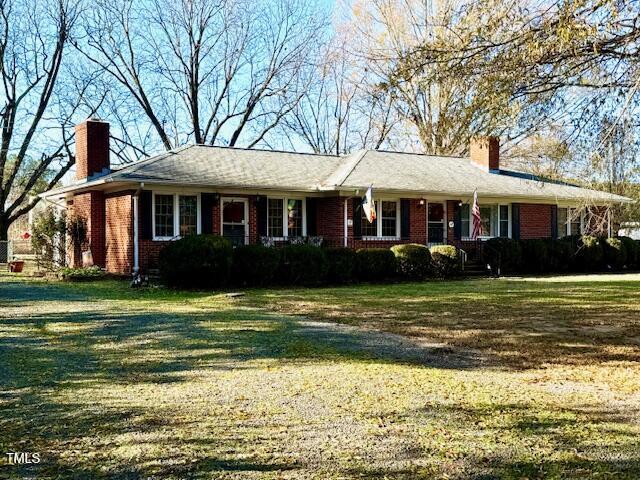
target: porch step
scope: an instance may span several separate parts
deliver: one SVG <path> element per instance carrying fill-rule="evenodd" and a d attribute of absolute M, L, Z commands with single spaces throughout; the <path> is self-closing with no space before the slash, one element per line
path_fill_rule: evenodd
<path fill-rule="evenodd" d="M 466 276 L 472 277 L 485 276 L 489 276 L 490 274 L 489 270 L 486 267 L 486 265 L 476 260 L 465 262 L 463 274 Z"/>

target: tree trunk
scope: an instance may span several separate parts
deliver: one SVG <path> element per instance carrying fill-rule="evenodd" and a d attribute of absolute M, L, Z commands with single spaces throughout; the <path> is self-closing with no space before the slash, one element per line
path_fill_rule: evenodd
<path fill-rule="evenodd" d="M 8 240 L 8 235 L 9 223 L 5 217 L 4 216 L 0 216 L 0 241 L 4 241 Z"/>

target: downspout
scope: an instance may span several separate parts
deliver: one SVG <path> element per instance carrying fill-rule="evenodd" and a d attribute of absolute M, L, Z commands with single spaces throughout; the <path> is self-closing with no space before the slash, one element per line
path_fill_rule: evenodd
<path fill-rule="evenodd" d="M 145 184 L 141 182 L 139 188 L 135 192 L 133 196 L 133 276 L 136 277 L 139 272 L 139 207 L 138 209 L 139 201 L 139 196 Z"/>
<path fill-rule="evenodd" d="M 348 203 L 347 205 L 348 200 L 349 199 L 345 198 L 344 203 L 344 247 L 347 248 L 348 246 Z"/>

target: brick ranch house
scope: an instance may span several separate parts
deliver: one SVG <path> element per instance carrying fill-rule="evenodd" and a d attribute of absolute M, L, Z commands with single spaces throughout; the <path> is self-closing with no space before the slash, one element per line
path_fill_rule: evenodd
<path fill-rule="evenodd" d="M 495 138 L 475 138 L 470 146 L 470 158 L 439 156 L 368 150 L 345 156 L 326 155 L 192 145 L 176 149 L 112 171 L 109 159 L 109 123 L 91 119 L 76 127 L 76 180 L 73 184 L 44 193 L 43 197 L 63 204 L 70 212 L 85 218 L 87 225 L 87 244 L 70 253 L 70 264 L 81 265 L 81 250 L 91 249 L 94 263 L 113 273 L 123 274 L 154 269 L 159 252 L 167 242 L 186 234 L 207 233 L 228 237 L 234 244 L 255 243 L 274 244 L 305 239 L 325 245 L 351 247 L 374 246 L 385 247 L 400 243 L 440 244 L 447 243 L 470 249 L 477 243 L 470 241 L 472 193 L 477 189 L 483 223 L 483 238 L 502 237 L 521 239 L 559 237 L 585 231 L 591 223 L 589 214 L 579 207 L 586 204 L 603 206 L 631 201 L 623 197 L 570 185 L 545 181 L 531 175 L 500 169 L 499 141 Z M 366 221 L 360 208 L 361 198 L 371 184 L 377 205 L 377 220 L 372 224 Z"/>

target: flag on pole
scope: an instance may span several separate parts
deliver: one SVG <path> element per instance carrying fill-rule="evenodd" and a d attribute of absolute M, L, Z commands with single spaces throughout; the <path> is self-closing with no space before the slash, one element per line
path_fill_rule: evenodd
<path fill-rule="evenodd" d="M 473 226 L 472 233 L 472 239 L 475 240 L 481 235 L 482 231 L 482 224 L 479 203 L 478 205 L 478 200 L 477 191 L 474 191 L 473 203 L 472 210 Z"/>
<path fill-rule="evenodd" d="M 370 186 L 367 191 L 364 197 L 362 202 L 362 206 L 364 210 L 365 215 L 370 224 L 374 222 L 376 218 L 375 203 L 373 199 L 372 186 Z"/>

